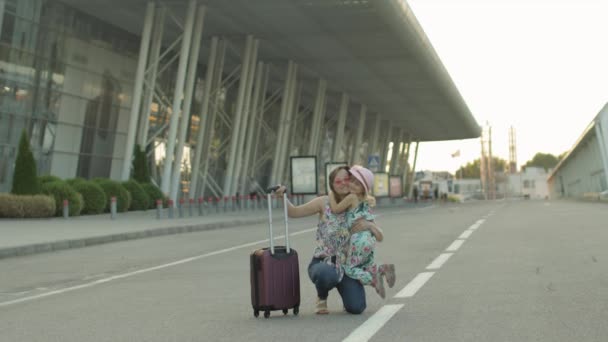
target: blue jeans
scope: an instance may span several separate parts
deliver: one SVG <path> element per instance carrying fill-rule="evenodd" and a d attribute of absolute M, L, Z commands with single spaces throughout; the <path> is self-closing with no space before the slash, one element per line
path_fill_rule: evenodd
<path fill-rule="evenodd" d="M 338 291 L 342 298 L 343 304 L 346 311 L 352 314 L 361 314 L 366 308 L 366 300 L 364 286 L 358 281 L 344 275 L 342 280 L 338 283 L 338 275 L 334 267 L 324 262 L 320 259 L 313 258 L 308 268 L 309 277 L 316 287 L 319 298 L 324 299 L 328 297 L 329 291 L 335 287 Z"/>

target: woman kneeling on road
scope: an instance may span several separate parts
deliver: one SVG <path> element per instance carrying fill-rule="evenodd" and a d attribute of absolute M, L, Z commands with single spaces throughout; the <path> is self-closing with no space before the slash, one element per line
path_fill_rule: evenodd
<path fill-rule="evenodd" d="M 329 196 L 320 196 L 307 203 L 297 207 L 288 202 L 288 217 L 297 218 L 311 216 L 315 214 L 320 215 L 316 233 L 316 247 L 313 253 L 313 257 L 308 268 L 309 277 L 316 286 L 318 296 L 316 306 L 316 314 L 328 314 L 327 299 L 330 289 L 337 288 L 343 300 L 344 309 L 351 314 L 360 314 L 366 309 L 366 300 L 364 288 L 360 281 L 351 278 L 344 274 L 344 270 L 351 233 L 368 230 L 372 233 L 376 240 L 381 241 L 383 237 L 379 228 L 373 223 L 362 219 L 358 221 L 349 229 L 344 213 L 336 214 L 331 211 Z M 329 177 L 330 187 L 335 196 L 337 202 L 342 201 L 350 192 L 348 167 L 344 166 L 333 170 Z M 286 188 L 282 187 L 277 191 L 277 195 L 282 195 Z M 370 241 L 371 245 L 376 241 Z"/>

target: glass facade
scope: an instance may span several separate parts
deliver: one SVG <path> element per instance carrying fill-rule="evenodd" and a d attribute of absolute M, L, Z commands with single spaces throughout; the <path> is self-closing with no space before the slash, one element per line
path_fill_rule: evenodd
<path fill-rule="evenodd" d="M 125 129 L 128 118 L 134 74 L 139 45 L 139 37 L 106 24 L 90 16 L 55 1 L 37 0 L 5 0 L 0 33 L 0 191 L 9 191 L 17 145 L 22 129 L 27 131 L 37 161 L 39 174 L 53 174 L 64 178 L 79 177 L 111 177 L 117 174 L 121 163 L 116 163 L 124 154 Z"/>

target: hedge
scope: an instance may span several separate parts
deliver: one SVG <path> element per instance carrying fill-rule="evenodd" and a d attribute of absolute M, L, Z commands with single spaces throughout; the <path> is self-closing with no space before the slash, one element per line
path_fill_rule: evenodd
<path fill-rule="evenodd" d="M 18 195 L 35 195 L 40 193 L 41 187 L 37 177 L 37 170 L 36 163 L 30 148 L 30 144 L 25 130 L 23 130 L 21 136 L 13 174 L 11 193 Z"/>
<path fill-rule="evenodd" d="M 53 217 L 55 214 L 55 201 L 53 197 L 45 195 L 36 195 L 32 196 L 24 195 L 0 194 L 0 218 L 44 218 Z"/>
<path fill-rule="evenodd" d="M 132 211 L 145 210 L 149 208 L 151 199 L 146 192 L 139 183 L 134 180 L 130 180 L 122 183 L 122 184 L 130 193 L 132 198 L 129 209 Z"/>
<path fill-rule="evenodd" d="M 143 183 L 145 184 L 140 184 L 143 189 L 148 195 L 151 200 L 151 203 L 149 208 L 152 209 L 156 208 L 156 201 L 160 199 L 161 200 L 163 201 L 163 204 L 166 204 L 166 198 L 163 193 L 158 187 L 151 183 Z"/>
<path fill-rule="evenodd" d="M 47 183 L 51 182 L 62 181 L 61 178 L 51 175 L 46 175 L 38 177 L 38 179 L 41 185 Z"/>
<path fill-rule="evenodd" d="M 116 196 L 117 204 L 117 212 L 126 212 L 130 206 L 131 196 L 128 190 L 118 182 L 107 179 L 97 178 L 92 180 L 99 185 L 103 190 L 107 198 L 106 202 L 105 211 L 109 212 L 111 208 L 111 198 Z"/>
<path fill-rule="evenodd" d="M 83 206 L 83 197 L 67 183 L 62 181 L 44 183 L 42 186 L 42 193 L 53 196 L 55 200 L 56 216 L 63 216 L 63 201 L 67 199 L 69 203 L 69 216 L 79 216 Z"/>
<path fill-rule="evenodd" d="M 99 184 L 79 178 L 75 179 L 71 179 L 66 182 L 82 195 L 84 202 L 82 210 L 82 214 L 89 215 L 94 215 L 103 213 L 106 207 L 107 199 L 105 192 Z"/>

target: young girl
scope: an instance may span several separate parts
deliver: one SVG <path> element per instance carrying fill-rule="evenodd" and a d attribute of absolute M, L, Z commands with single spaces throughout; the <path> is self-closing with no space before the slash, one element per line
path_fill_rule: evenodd
<path fill-rule="evenodd" d="M 387 264 L 377 265 L 374 260 L 375 237 L 371 236 L 371 231 L 362 231 L 355 233 L 351 233 L 350 247 L 344 268 L 345 274 L 354 279 L 358 280 L 364 285 L 369 285 L 375 288 L 377 293 L 383 298 L 385 298 L 385 291 L 383 277 L 385 277 L 389 287 L 393 287 L 395 283 L 395 269 L 394 264 Z M 351 194 L 346 197 L 340 203 L 336 203 L 334 194 L 330 192 L 330 204 L 332 212 L 339 213 L 348 210 L 346 215 L 347 225 L 351 228 L 356 220 L 363 219 L 369 221 L 374 221 L 375 216 L 371 213 L 371 207 L 375 205 L 375 199 L 368 195 L 373 182 L 373 173 L 369 170 L 360 166 L 356 165 L 350 168 L 350 184 Z M 369 244 L 370 239 L 373 243 Z"/>

